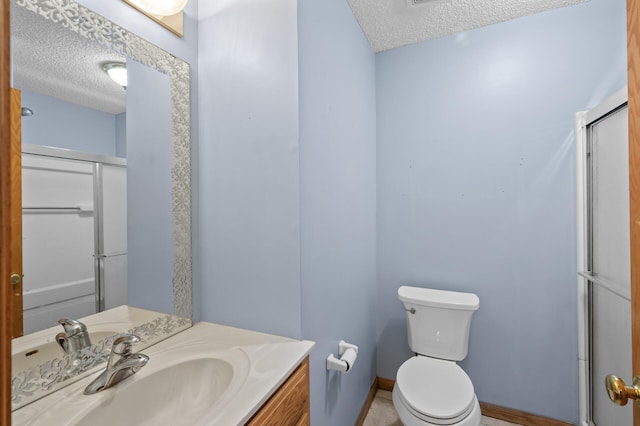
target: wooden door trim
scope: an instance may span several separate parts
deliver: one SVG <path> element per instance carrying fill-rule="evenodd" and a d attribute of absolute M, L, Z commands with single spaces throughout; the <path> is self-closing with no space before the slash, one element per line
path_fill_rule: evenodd
<path fill-rule="evenodd" d="M 627 0 L 627 44 L 628 66 L 628 99 L 629 121 L 629 143 L 630 227 L 631 293 L 632 315 L 632 343 L 633 375 L 640 375 L 640 91 L 640 58 L 639 31 L 640 17 L 639 2 L 635 0 Z M 634 426 L 640 426 L 640 409 L 638 404 L 634 404 Z"/>
<path fill-rule="evenodd" d="M 11 357 L 12 310 L 10 276 L 10 257 L 6 251 L 11 245 L 9 239 L 11 224 L 8 205 L 10 198 L 10 79 L 10 7 L 9 0 L 0 0 L 0 425 L 9 425 L 11 420 L 11 389 L 10 385 L 11 373 Z"/>
<path fill-rule="evenodd" d="M 10 243 L 10 276 L 18 275 L 20 279 L 18 283 L 11 282 L 12 318 L 12 339 L 23 335 L 23 291 L 22 278 L 23 274 L 22 249 L 22 146 L 21 137 L 22 133 L 21 124 L 22 119 L 21 112 L 21 93 L 18 89 L 10 88 L 10 175 L 10 211 L 11 233 L 9 237 Z"/>

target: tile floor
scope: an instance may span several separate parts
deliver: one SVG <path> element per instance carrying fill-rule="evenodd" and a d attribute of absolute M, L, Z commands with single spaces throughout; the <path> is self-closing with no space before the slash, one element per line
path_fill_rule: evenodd
<path fill-rule="evenodd" d="M 402 425 L 394 408 L 391 398 L 391 392 L 388 391 L 378 390 L 371 407 L 364 421 L 364 426 L 402 426 Z M 481 426 L 523 426 L 505 421 L 482 416 Z"/>

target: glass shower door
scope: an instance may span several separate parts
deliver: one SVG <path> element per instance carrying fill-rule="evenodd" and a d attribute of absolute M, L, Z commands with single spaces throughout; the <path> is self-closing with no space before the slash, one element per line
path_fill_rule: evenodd
<path fill-rule="evenodd" d="M 625 378 L 632 377 L 630 266 L 629 205 L 628 142 L 628 112 L 626 105 L 609 113 L 588 127 L 587 153 L 588 181 L 588 248 L 590 336 L 591 417 L 594 425 L 631 425 L 633 421 L 632 403 L 621 407 L 610 402 L 604 384 L 606 375 L 614 373 Z"/>

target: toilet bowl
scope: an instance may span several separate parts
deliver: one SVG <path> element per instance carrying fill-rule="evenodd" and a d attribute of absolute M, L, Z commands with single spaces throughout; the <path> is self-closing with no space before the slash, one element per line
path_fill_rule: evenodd
<path fill-rule="evenodd" d="M 464 371 L 454 362 L 421 356 L 416 356 L 404 362 L 398 371 L 392 397 L 394 405 L 402 422 L 406 426 L 444 425 L 475 426 L 480 424 L 481 412 L 471 381 Z"/>
<path fill-rule="evenodd" d="M 398 297 L 403 303 L 406 311 L 409 343 L 410 347 L 417 355 L 404 362 L 398 370 L 392 396 L 393 403 L 404 426 L 454 425 L 459 426 L 479 426 L 481 419 L 481 411 L 471 380 L 456 362 L 465 358 L 467 354 L 470 325 L 472 314 L 479 306 L 479 298 L 473 294 L 403 286 L 398 289 Z"/>

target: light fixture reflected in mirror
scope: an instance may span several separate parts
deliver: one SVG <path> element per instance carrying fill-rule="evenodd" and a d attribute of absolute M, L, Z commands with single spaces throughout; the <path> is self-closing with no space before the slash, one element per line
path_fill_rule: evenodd
<path fill-rule="evenodd" d="M 148 12 L 154 15 L 165 16 L 169 16 L 177 14 L 183 10 L 188 0 L 139 0 L 138 3 Z"/>
<path fill-rule="evenodd" d="M 180 37 L 183 36 L 183 10 L 188 0 L 123 0 L 123 1 L 172 32 Z"/>
<path fill-rule="evenodd" d="M 110 62 L 102 65 L 102 69 L 112 80 L 121 86 L 126 89 L 127 85 L 127 73 L 126 64 L 119 62 Z"/>

